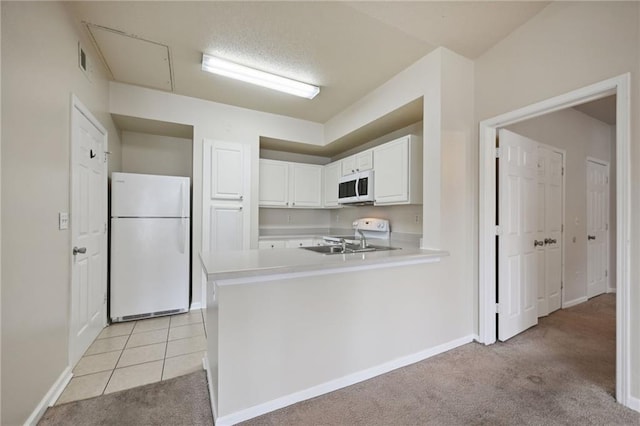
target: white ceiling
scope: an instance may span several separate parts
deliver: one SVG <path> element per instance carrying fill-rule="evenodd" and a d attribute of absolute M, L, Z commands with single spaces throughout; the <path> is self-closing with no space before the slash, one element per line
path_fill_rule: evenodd
<path fill-rule="evenodd" d="M 549 2 L 429 2 L 239 2 L 79 1 L 69 2 L 68 7 L 79 22 L 107 28 L 123 33 L 127 37 L 115 38 L 111 45 L 97 43 L 110 67 L 115 80 L 143 85 L 172 72 L 174 93 L 323 123 L 384 82 L 437 47 L 444 46 L 473 60 L 545 7 Z M 321 93 L 311 101 L 201 72 L 201 57 L 204 52 L 250 66 L 321 86 Z M 168 47 L 170 63 L 165 66 L 146 66 L 131 55 L 113 53 L 114 44 L 126 53 L 126 39 L 137 45 L 130 48 L 132 52 L 147 44 L 136 42 L 136 38 L 157 45 Z"/>

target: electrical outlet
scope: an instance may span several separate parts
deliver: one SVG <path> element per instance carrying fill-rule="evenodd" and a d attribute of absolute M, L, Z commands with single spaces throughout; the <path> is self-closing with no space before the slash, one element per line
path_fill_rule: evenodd
<path fill-rule="evenodd" d="M 415 215 L 415 223 L 418 224 L 421 222 L 421 217 L 419 215 Z"/>
<path fill-rule="evenodd" d="M 69 217 L 68 213 L 64 212 L 60 212 L 59 215 L 59 230 L 64 230 L 68 229 L 69 223 Z"/>

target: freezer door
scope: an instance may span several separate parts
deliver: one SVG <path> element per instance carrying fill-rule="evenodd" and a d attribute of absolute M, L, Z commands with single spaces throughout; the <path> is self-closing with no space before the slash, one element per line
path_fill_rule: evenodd
<path fill-rule="evenodd" d="M 189 197 L 189 177 L 183 177 L 148 175 L 116 172 L 112 173 L 111 190 L 111 217 L 189 217 L 190 206 Z"/>
<path fill-rule="evenodd" d="M 170 310 L 188 310 L 189 298 L 189 218 L 155 218 L 149 219 L 127 218 L 111 219 L 112 238 L 111 244 L 110 317 L 117 322 L 127 316 L 154 313 Z"/>

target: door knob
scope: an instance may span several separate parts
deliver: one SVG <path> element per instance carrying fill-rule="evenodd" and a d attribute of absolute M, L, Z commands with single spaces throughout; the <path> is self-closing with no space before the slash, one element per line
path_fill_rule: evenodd
<path fill-rule="evenodd" d="M 545 238 L 544 243 L 547 244 L 554 244 L 558 241 L 555 239 L 549 238 Z"/>
<path fill-rule="evenodd" d="M 596 236 L 594 235 L 588 235 L 588 240 L 595 240 L 596 238 Z"/>
<path fill-rule="evenodd" d="M 534 248 L 538 246 L 542 246 L 546 243 L 544 241 L 534 240 Z"/>
<path fill-rule="evenodd" d="M 82 247 L 78 248 L 79 247 L 74 247 L 72 252 L 74 256 L 80 253 L 81 254 L 87 253 L 85 252 L 87 251 L 86 247 Z"/>

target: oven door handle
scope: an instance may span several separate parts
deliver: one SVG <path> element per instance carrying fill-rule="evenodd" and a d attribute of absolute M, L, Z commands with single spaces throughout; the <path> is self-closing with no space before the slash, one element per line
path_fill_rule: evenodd
<path fill-rule="evenodd" d="M 360 176 L 357 176 L 355 180 L 355 190 L 356 198 L 359 199 L 360 197 L 359 190 L 359 186 Z"/>

